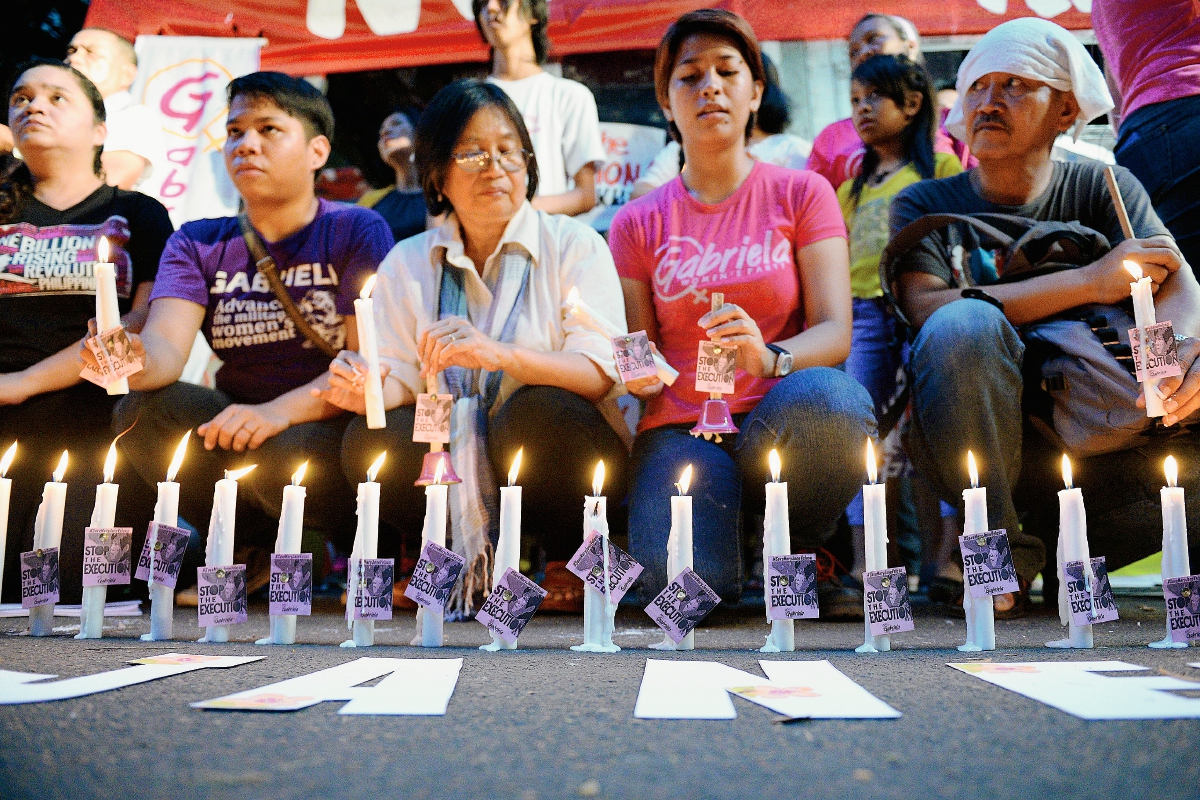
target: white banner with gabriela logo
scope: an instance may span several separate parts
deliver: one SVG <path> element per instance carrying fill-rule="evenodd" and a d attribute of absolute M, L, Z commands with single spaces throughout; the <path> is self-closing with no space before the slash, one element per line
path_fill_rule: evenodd
<path fill-rule="evenodd" d="M 222 150 L 225 141 L 226 87 L 233 78 L 259 70 L 260 52 L 267 40 L 258 38 L 137 36 L 135 47 L 139 62 L 137 79 L 131 89 L 133 96 L 159 114 L 163 127 L 168 167 L 155 173 L 138 189 L 159 199 L 166 207 L 176 228 L 190 220 L 234 215 L 237 211 L 238 197 L 224 166 Z"/>
<path fill-rule="evenodd" d="M 617 208 L 627 202 L 634 185 L 664 145 L 666 140 L 666 133 L 662 128 L 624 123 L 601 122 L 599 126 L 602 140 L 606 153 L 606 160 L 597 171 L 595 182 L 597 205 L 590 211 L 578 217 L 602 232 L 607 231 Z"/>

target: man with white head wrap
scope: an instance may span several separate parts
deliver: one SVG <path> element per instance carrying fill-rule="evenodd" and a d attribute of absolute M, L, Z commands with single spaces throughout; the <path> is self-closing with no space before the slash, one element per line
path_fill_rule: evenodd
<path fill-rule="evenodd" d="M 1044 543 L 1031 516 L 1022 531 L 1017 503 L 1029 509 L 1031 497 L 1015 496 L 1024 450 L 1038 447 L 1039 439 L 1023 439 L 1023 345 L 1016 328 L 1090 303 L 1119 303 L 1130 297 L 1126 259 L 1138 263 L 1154 282 L 1159 320 L 1172 320 L 1178 333 L 1200 335 L 1200 288 L 1141 186 L 1126 169 L 1115 169 L 1137 239 L 1125 240 L 1107 189 L 1102 164 L 1053 162 L 1049 157 L 1056 136 L 1076 130 L 1112 105 L 1103 77 L 1084 49 L 1069 32 L 1043 19 L 1020 19 L 1000 25 L 984 36 L 959 68 L 958 99 L 946 123 L 952 132 L 964 137 L 979 166 L 957 176 L 910 185 L 892 201 L 890 226 L 893 237 L 908 224 L 930 213 L 1006 213 L 1039 221 L 1077 221 L 1105 236 L 1115 246 L 1105 257 L 1079 268 L 1009 283 L 999 283 L 995 264 L 970 230 L 942 228 L 902 257 L 898 265 L 899 303 L 917 329 L 910 364 L 915 419 L 909 433 L 909 453 L 947 502 L 957 502 L 966 480 L 963 453 L 970 447 L 985 466 L 991 527 L 1007 529 L 1023 592 L 1013 596 L 997 596 L 997 616 L 1020 614 L 1027 606 L 1027 586 L 1045 564 Z M 1129 452 L 1083 459 L 1076 473 L 1107 487 L 1088 503 L 1092 551 L 1106 554 L 1111 569 L 1155 551 L 1149 514 L 1145 530 L 1115 522 L 1119 504 L 1132 495 L 1117 488 L 1136 482 L 1146 456 Z M 1162 382 L 1168 426 L 1200 420 L 1200 343 L 1194 337 L 1180 343 L 1179 358 L 1185 375 Z M 1172 448 L 1193 448 L 1200 457 L 1195 434 L 1172 440 Z M 1043 459 L 1025 451 L 1025 468 L 1040 468 Z"/>

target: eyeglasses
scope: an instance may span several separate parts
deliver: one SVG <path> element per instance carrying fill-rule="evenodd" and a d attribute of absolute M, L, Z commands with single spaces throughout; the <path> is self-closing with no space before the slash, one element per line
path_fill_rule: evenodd
<path fill-rule="evenodd" d="M 524 149 L 506 150 L 494 155 L 492 152 L 474 151 L 451 155 L 453 160 L 464 172 L 472 174 L 479 173 L 488 168 L 494 160 L 503 170 L 510 173 L 518 171 L 526 167 L 528 155 Z"/>

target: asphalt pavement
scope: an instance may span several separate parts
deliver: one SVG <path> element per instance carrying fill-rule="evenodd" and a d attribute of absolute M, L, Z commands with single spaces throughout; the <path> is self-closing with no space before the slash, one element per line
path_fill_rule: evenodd
<path fill-rule="evenodd" d="M 1094 651 L 1051 651 L 1042 643 L 1062 635 L 1055 616 L 997 623 L 997 651 L 971 655 L 955 651 L 965 634 L 965 622 L 918 607 L 916 631 L 896 636 L 891 654 L 858 655 L 862 624 L 797 623 L 797 653 L 763 656 L 757 652 L 767 631 L 760 610 L 718 611 L 696 635 L 697 651 L 665 655 L 645 648 L 661 635 L 642 611 L 622 608 L 614 640 L 625 649 L 614 655 L 583 655 L 566 649 L 581 640 L 581 617 L 537 615 L 521 637 L 521 650 L 491 654 L 476 649 L 489 638 L 478 622 L 447 623 L 445 647 L 435 651 L 403 646 L 415 629 L 411 611 L 378 625 L 376 648 L 354 651 L 333 646 L 346 637 L 339 607 L 325 600 L 313 617 L 301 618 L 295 647 L 262 647 L 252 642 L 269 631 L 265 606 L 252 607 L 250 623 L 233 628 L 234 643 L 199 645 L 194 609 L 176 609 L 175 643 L 140 643 L 149 617 L 109 620 L 103 640 L 75 641 L 67 617 L 61 635 L 37 640 L 24 635 L 25 620 L 0 618 L 0 669 L 77 676 L 124 667 L 129 660 L 168 652 L 267 656 L 261 661 L 225 670 L 208 669 L 91 696 L 36 705 L 0 706 L 0 798 L 372 798 L 665 798 L 846 797 L 883 798 L 1200 797 L 1200 720 L 1087 722 L 944 666 L 948 661 L 1122 660 L 1200 682 L 1200 650 L 1151 651 L 1144 644 L 1163 635 L 1162 599 L 1120 598 L 1121 620 L 1096 627 Z M 637 720 L 632 712 L 648 657 L 717 661 L 759 675 L 758 659 L 826 660 L 904 714 L 899 720 L 779 722 L 779 714 L 737 698 L 735 721 Z M 261 686 L 365 656 L 465 658 L 461 676 L 445 717 L 338 716 L 339 701 L 291 713 L 214 712 L 191 709 L 188 703 Z"/>

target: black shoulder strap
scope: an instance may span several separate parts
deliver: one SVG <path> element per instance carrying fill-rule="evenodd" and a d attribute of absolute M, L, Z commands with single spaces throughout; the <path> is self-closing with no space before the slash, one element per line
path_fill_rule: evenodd
<path fill-rule="evenodd" d="M 257 233 L 253 228 L 245 212 L 238 215 L 239 224 L 245 241 L 258 272 L 265 276 L 274 295 L 303 336 L 330 359 L 336 358 L 338 351 L 314 329 L 297 306 L 279 276 L 277 266 Z"/>

